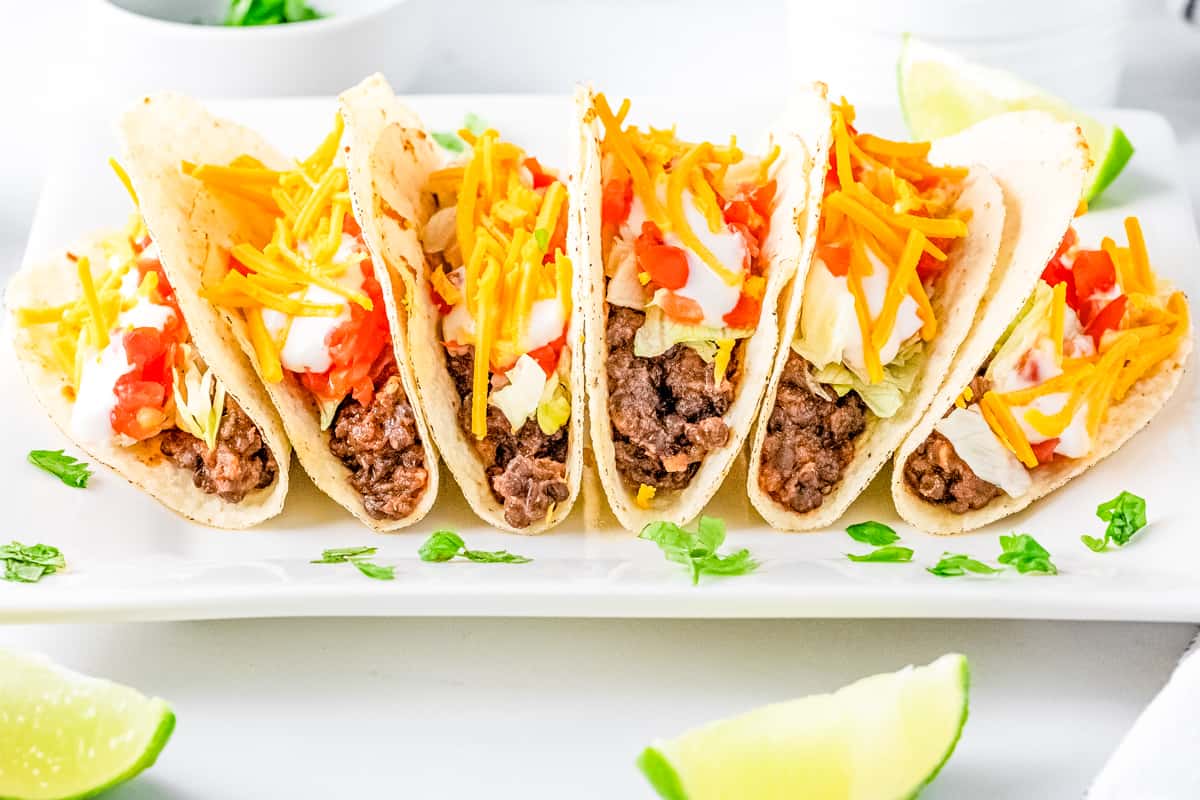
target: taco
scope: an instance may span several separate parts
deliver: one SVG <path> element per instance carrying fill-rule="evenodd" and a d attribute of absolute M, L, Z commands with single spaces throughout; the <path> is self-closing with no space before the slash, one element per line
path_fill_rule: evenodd
<path fill-rule="evenodd" d="M 965 159 L 946 163 L 932 156 L 930 142 L 897 142 L 857 131 L 854 108 L 844 101 L 827 109 L 824 135 L 828 141 L 819 218 L 812 258 L 798 270 L 789 289 L 782 338 L 750 451 L 747 492 L 758 511 L 774 527 L 786 530 L 818 529 L 836 520 L 864 489 L 933 399 L 944 373 L 968 331 L 999 252 L 1006 210 L 1001 190 L 986 170 Z"/>
<path fill-rule="evenodd" d="M 801 258 L 805 215 L 814 216 L 817 198 L 808 191 L 822 155 L 814 148 L 822 129 L 819 103 L 798 102 L 773 131 L 762 156 L 746 155 L 732 137 L 727 144 L 684 141 L 672 129 L 640 128 L 627 124 L 628 99 L 614 111 L 605 96 L 583 88 L 576 94 L 586 141 L 580 170 L 585 257 L 579 269 L 592 282 L 587 334 L 589 408 L 592 445 L 600 477 L 610 505 L 623 526 L 635 530 L 655 519 L 684 523 L 697 515 L 721 484 L 749 430 L 778 344 L 777 299 Z"/>
<path fill-rule="evenodd" d="M 439 168 L 429 169 L 430 143 L 422 130 L 405 131 L 382 129 L 376 141 L 372 175 L 381 232 L 393 234 L 383 248 L 388 260 L 403 265 L 414 286 L 409 333 L 417 384 L 438 448 L 472 509 L 488 524 L 511 532 L 537 534 L 549 529 L 567 517 L 579 492 L 583 457 L 583 414 L 581 285 L 572 266 L 578 233 L 577 197 L 555 173 L 490 127 L 459 131 L 464 155 Z M 394 225 L 390 199 L 413 187 L 421 188 L 424 214 L 420 232 Z"/>
<path fill-rule="evenodd" d="M 219 528 L 246 528 L 280 513 L 287 490 L 290 447 L 277 415 L 241 354 L 228 349 L 185 311 L 162 266 L 156 240 L 137 211 L 124 229 L 101 233 L 47 261 L 27 265 L 11 281 L 7 293 L 16 353 L 34 392 L 57 426 L 86 452 L 181 516 Z M 118 174 L 130 188 L 129 180 L 114 160 Z"/>
<path fill-rule="evenodd" d="M 930 533 L 955 533 L 973 529 L 1014 513 L 1061 486 L 1113 452 L 1151 420 L 1178 387 L 1191 346 L 1189 308 L 1185 296 L 1154 274 L 1138 220 L 1125 219 L 1128 247 L 1119 247 L 1107 236 L 1099 249 L 1083 249 L 1071 228 L 1047 264 L 1032 294 L 1001 336 L 981 342 L 982 357 L 962 364 L 975 370 L 955 369 L 928 413 L 897 453 L 891 488 L 898 512 L 911 524 Z"/>
<path fill-rule="evenodd" d="M 230 347 L 239 347 L 249 359 L 277 409 L 303 467 L 319 488 L 374 530 L 396 530 L 420 520 L 435 501 L 438 465 L 416 397 L 407 355 L 395 324 L 397 299 L 404 291 L 362 235 L 362 187 L 348 175 L 348 164 L 360 155 L 352 130 L 342 134 L 349 115 L 337 113 L 333 129 L 307 158 L 290 161 L 250 130 L 214 116 L 190 98 L 166 94 L 144 98 L 121 121 L 133 181 L 146 200 L 147 223 L 157 234 L 165 268 L 189 317 L 203 322 Z"/>

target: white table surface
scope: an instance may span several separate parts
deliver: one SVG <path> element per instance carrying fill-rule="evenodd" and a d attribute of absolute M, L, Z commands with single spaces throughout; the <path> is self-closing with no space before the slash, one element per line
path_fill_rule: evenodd
<path fill-rule="evenodd" d="M 345 797 L 364 796 L 530 798 L 648 798 L 632 762 L 649 739 L 759 704 L 833 688 L 857 678 L 958 650 L 970 656 L 975 677 L 971 717 L 958 752 L 925 798 L 1078 798 L 1135 716 L 1160 687 L 1195 630 L 1187 625 L 965 621 L 760 621 L 394 620 L 364 619 L 0 627 L 0 645 L 36 649 L 80 670 L 122 681 L 172 700 L 180 717 L 176 736 L 154 769 L 112 796 L 126 800 Z M 783 75 L 784 53 L 777 3 L 760 5 L 747 18 L 744 5 L 708 1 L 689 13 L 697 32 L 689 37 L 657 37 L 653 72 L 642 59 L 614 56 L 612 37 L 592 36 L 532 49 L 506 47 L 503 60 L 489 49 L 489 11 L 460 29 L 456 44 L 439 44 L 419 82 L 422 91 L 560 91 L 571 78 L 589 76 L 614 89 L 636 84 L 639 92 L 692 91 L 699 70 L 715 94 L 740 90 L 736 76 L 707 55 L 719 46 L 754 47 L 761 75 Z M 6 124 L 0 127 L 0 274 L 14 270 L 53 141 L 89 75 L 79 0 L 22 4 L 0 33 L 0 96 Z M 1131 62 L 1122 88 L 1122 104 L 1161 111 L 1178 129 L 1194 205 L 1200 201 L 1200 37 L 1163 20 L 1140 18 L 1130 29 Z M 505 14 L 531 14 L 551 26 L 578 13 L 588 26 L 606 18 L 580 1 L 524 0 L 502 4 Z M 643 6 L 618 4 L 637 29 L 654 31 L 684 7 L 658 0 Z M 467 0 L 452 0 L 447 13 L 464 10 Z M 783 84 L 768 76 L 764 90 Z"/>

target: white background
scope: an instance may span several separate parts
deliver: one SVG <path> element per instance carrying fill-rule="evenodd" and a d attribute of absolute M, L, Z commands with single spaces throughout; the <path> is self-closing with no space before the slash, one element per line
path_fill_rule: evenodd
<path fill-rule="evenodd" d="M 0 644 L 37 648 L 78 669 L 120 680 L 172 700 L 181 718 L 176 737 L 154 770 L 113 796 L 124 798 L 477 797 L 646 797 L 631 763 L 650 738 L 761 703 L 832 688 L 858 677 L 957 650 L 970 655 L 976 675 L 971 720 L 958 752 L 928 798 L 1078 798 L 1126 727 L 1166 677 L 1194 630 L 1184 625 L 937 621 L 724 622 L 500 620 L 293 620 L 0 629 Z M 457 0 L 442 4 L 442 34 L 415 88 L 427 92 L 562 91 L 576 78 L 591 77 L 616 92 L 757 93 L 781 89 L 786 62 L 779 4 L 619 2 L 608 5 L 527 0 L 479 7 Z M 14 270 L 53 140 L 92 83 L 80 0 L 6 3 L 0 43 L 0 175 L 0 270 Z M 1194 204 L 1200 191 L 1200 35 L 1143 12 L 1129 30 L 1130 65 L 1123 84 L 1121 104 L 1163 111 L 1180 134 Z M 670 33 L 677 18 L 687 15 L 688 35 Z"/>

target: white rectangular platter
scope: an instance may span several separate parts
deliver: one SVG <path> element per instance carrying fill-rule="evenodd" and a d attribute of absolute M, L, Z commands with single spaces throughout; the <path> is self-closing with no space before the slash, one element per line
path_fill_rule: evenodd
<path fill-rule="evenodd" d="M 63 549 L 70 568 L 35 585 L 0 583 L 0 622 L 191 619 L 282 616 L 431 615 L 630 617 L 961 617 L 1200 621 L 1200 389 L 1193 369 L 1168 407 L 1120 453 L 1024 513 L 977 533 L 950 539 L 922 535 L 897 522 L 883 476 L 850 510 L 841 524 L 871 519 L 893 524 L 916 553 L 912 564 L 854 564 L 843 554 L 865 550 L 837 528 L 821 534 L 787 535 L 771 532 L 745 501 L 745 465 L 739 463 L 707 510 L 729 525 L 728 547 L 749 547 L 763 565 L 752 575 L 691 584 L 686 571 L 614 524 L 594 475 L 588 475 L 575 514 L 553 533 L 536 538 L 499 533 L 475 521 L 447 473 L 435 510 L 420 524 L 399 534 L 373 535 L 312 488 L 295 464 L 292 489 L 283 515 L 253 531 L 233 533 L 211 530 L 182 521 L 107 471 L 98 471 L 87 490 L 70 489 L 24 462 L 29 449 L 71 447 L 35 405 L 6 345 L 0 363 L 3 522 L 0 539 L 51 543 Z M 1175 137 L 1164 119 L 1147 112 L 1114 110 L 1101 115 L 1121 125 L 1138 148 L 1131 165 L 1096 208 L 1076 223 L 1083 243 L 1094 245 L 1106 234 L 1119 238 L 1124 215 L 1139 215 L 1158 272 L 1199 298 L 1200 243 L 1181 179 Z M 105 162 L 116 150 L 109 117 L 80 121 L 43 192 L 25 257 L 34 259 L 66 246 L 93 228 L 123 224 L 129 202 Z M 548 164 L 563 166 L 571 110 L 567 97 L 417 96 L 410 100 L 433 130 L 455 129 L 467 111 L 475 112 Z M 759 139 L 777 110 L 767 102 L 635 99 L 632 120 L 665 125 L 676 122 L 682 136 L 724 138 L 734 131 L 745 146 Z M 220 112 L 252 125 L 294 155 L 308 151 L 333 122 L 332 98 L 214 103 Z M 1060 575 L 937 578 L 924 570 L 947 549 L 993 560 L 999 551 L 998 533 L 1030 532 L 1052 552 Z M 1095 507 L 1125 488 L 1148 499 L 1150 526 L 1122 551 L 1093 554 L 1080 541 L 1079 534 L 1102 532 Z M 443 528 L 456 529 L 473 549 L 508 549 L 534 558 L 530 564 L 422 563 L 416 550 L 430 532 Z M 377 562 L 397 565 L 394 582 L 369 580 L 349 566 L 309 564 L 326 547 L 378 545 Z M 895 110 L 862 108 L 858 114 L 866 130 L 902 135 Z"/>

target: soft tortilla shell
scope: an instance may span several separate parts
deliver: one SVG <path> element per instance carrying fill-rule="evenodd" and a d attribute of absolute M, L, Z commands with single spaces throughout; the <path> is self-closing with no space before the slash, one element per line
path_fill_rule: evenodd
<path fill-rule="evenodd" d="M 956 515 L 944 506 L 926 502 L 911 490 L 903 476 L 903 465 L 911 453 L 930 435 L 934 426 L 985 361 L 1037 283 L 1046 263 L 1053 256 L 1074 214 L 1089 165 L 1086 145 L 1078 128 L 1038 112 L 1021 112 L 999 116 L 936 144 L 938 158 L 951 159 L 968 152 L 988 166 L 1004 189 L 1008 214 L 1001 260 L 966 344 L 948 372 L 943 387 L 920 422 L 897 451 L 891 486 L 897 512 L 909 523 L 929 533 L 952 534 L 974 529 L 1016 512 L 1068 482 L 1119 448 L 1147 423 L 1166 402 L 1179 383 L 1191 344 L 1190 338 L 1152 374 L 1137 383 L 1123 401 L 1111 407 L 1092 451 L 1086 458 L 1062 460 L 1032 470 L 1032 489 L 1017 499 L 1005 495 L 976 511 Z"/>
<path fill-rule="evenodd" d="M 404 282 L 409 300 L 396 304 L 407 324 L 407 338 L 416 387 L 435 442 L 473 511 L 492 527 L 520 534 L 540 534 L 560 523 L 569 514 L 580 490 L 583 455 L 582 307 L 586 284 L 575 271 L 572 288 L 575 306 L 569 327 L 571 416 L 568 425 L 568 449 L 565 470 L 570 495 L 540 521 L 521 529 L 505 521 L 503 505 L 494 496 L 479 454 L 457 421 L 460 401 L 445 362 L 445 349 L 439 336 L 440 315 L 431 300 L 429 277 L 419 233 L 431 210 L 423 191 L 429 174 L 440 166 L 440 160 L 420 120 L 397 101 L 381 78 L 373 78 L 342 97 L 344 106 L 373 94 L 375 111 L 364 114 L 367 133 L 360 140 L 367 163 L 356 162 L 354 168 L 370 173 L 360 200 L 368 221 L 363 228 L 373 248 Z M 576 258 L 579 234 L 576 212 L 579 202 L 574 177 L 568 179 L 568 256 Z"/>
<path fill-rule="evenodd" d="M 76 442 L 86 453 L 185 518 L 217 528 L 246 529 L 280 513 L 287 492 L 290 447 L 278 417 L 253 374 L 230 367 L 230 359 L 213 346 L 207 347 L 198 339 L 192 316 L 183 308 L 196 347 L 233 398 L 258 427 L 278 466 L 277 478 L 270 486 L 251 492 L 239 503 L 230 503 L 194 487 L 191 470 L 180 469 L 159 454 L 153 444 L 125 448 L 112 441 L 103 443 Z M 65 251 L 53 259 L 27 265 L 11 279 L 6 295 L 10 316 L 17 308 L 55 305 L 76 300 L 81 292 L 75 263 L 66 258 Z M 24 373 L 39 402 L 66 437 L 74 439 L 70 429 L 70 419 L 74 403 L 64 394 L 70 383 L 28 333 L 9 318 L 12 342 Z M 95 264 L 104 262 L 97 246 L 100 235 L 72 249 L 77 255 L 89 254 Z"/>
<path fill-rule="evenodd" d="M 856 442 L 854 456 L 843 472 L 843 479 L 824 499 L 822 506 L 800 515 L 778 503 L 759 486 L 762 450 L 782 375 L 799 322 L 807 270 L 811 268 L 815 247 L 806 249 L 806 262 L 793 279 L 784 321 L 783 336 L 751 448 L 747 487 L 752 504 L 772 527 L 788 531 L 803 531 L 824 528 L 838 519 L 878 473 L 935 396 L 945 372 L 971 326 L 974 312 L 983 295 L 1000 249 L 1005 211 L 1001 189 L 975 158 L 964 156 L 955 163 L 972 165 L 964 189 L 955 206 L 972 210 L 968 236 L 954 246 L 930 303 L 941 326 L 923 356 L 924 360 L 907 401 L 896 414 L 885 420 L 869 414 L 866 428 Z M 829 147 L 831 119 L 827 103 L 824 107 L 823 155 Z M 824 172 L 817 179 L 822 194 Z M 815 241 L 815 219 L 809 236 Z"/>
<path fill-rule="evenodd" d="M 636 491 L 625 484 L 617 469 L 608 401 L 605 282 L 600 236 L 602 191 L 599 146 L 602 130 L 594 110 L 595 94 L 590 87 L 580 87 L 575 94 L 583 147 L 580 169 L 584 241 L 577 268 L 590 282 L 591 301 L 587 319 L 587 376 L 592 445 L 601 481 L 613 512 L 625 528 L 636 531 L 655 519 L 685 524 L 698 515 L 722 483 L 745 440 L 758 409 L 779 340 L 778 300 L 799 264 L 807 263 L 812 241 L 801 234 L 813 228 L 824 164 L 820 143 L 828 128 L 828 105 L 820 95 L 805 96 L 781 118 L 772 131 L 772 140 L 782 148 L 777 172 L 779 196 L 762 253 L 768 264 L 761 316 L 755 333 L 743 344 L 741 365 L 732 405 L 723 418 L 731 431 L 728 444 L 709 453 L 686 489 L 674 492 L 660 491 L 647 509 L 637 506 Z"/>
<path fill-rule="evenodd" d="M 146 223 L 159 246 L 164 266 L 196 335 L 213 344 L 206 352 L 220 352 L 222 358 L 254 378 L 262 373 L 242 317 L 215 307 L 199 295 L 206 275 L 211 282 L 225 271 L 229 249 L 240 241 L 264 242 L 270 236 L 262 217 L 242 202 L 212 192 L 202 183 L 181 173 L 180 162 L 225 164 L 242 155 L 253 156 L 269 168 L 286 170 L 292 163 L 250 129 L 213 116 L 197 101 L 175 93 L 146 96 L 123 116 L 121 126 L 129 172 L 143 204 Z M 318 487 L 375 531 L 392 531 L 417 522 L 430 507 L 436 483 L 437 458 L 426 441 L 425 460 L 430 477 L 425 496 L 409 518 L 381 521 L 366 514 L 360 495 L 349 483 L 350 473 L 329 450 L 328 432 L 320 429 L 319 411 L 309 392 L 287 373 L 280 383 L 263 383 L 280 416 L 303 467 Z"/>

